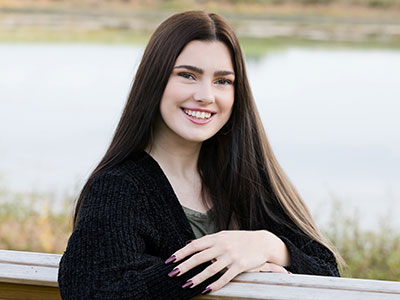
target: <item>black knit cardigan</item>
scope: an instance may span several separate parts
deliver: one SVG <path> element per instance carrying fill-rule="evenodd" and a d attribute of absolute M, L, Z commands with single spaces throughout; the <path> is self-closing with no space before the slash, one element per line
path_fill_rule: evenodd
<path fill-rule="evenodd" d="M 144 300 L 189 299 L 199 294 L 210 284 L 222 275 L 217 274 L 194 288 L 181 289 L 184 283 L 207 267 L 211 263 L 205 263 L 178 277 L 170 278 L 167 274 L 180 262 L 167 265 L 163 262 L 177 250 L 185 246 L 187 241 L 196 238 L 183 210 L 169 182 L 157 162 L 144 151 L 134 159 L 130 159 L 113 169 L 99 174 L 89 182 L 88 189 L 81 208 L 78 223 L 68 242 L 67 248 L 60 262 L 58 281 L 62 299 L 72 300 L 85 299 L 139 299 Z M 291 264 L 287 269 L 293 273 L 339 276 L 335 258 L 328 249 L 316 242 L 302 235 L 297 234 L 276 225 L 274 228 L 266 228 L 281 238 L 290 252 Z"/>

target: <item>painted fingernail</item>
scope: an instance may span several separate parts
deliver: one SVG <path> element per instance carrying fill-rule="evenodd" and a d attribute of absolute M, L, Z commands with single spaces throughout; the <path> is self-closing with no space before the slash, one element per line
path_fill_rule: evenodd
<path fill-rule="evenodd" d="M 213 290 L 209 287 L 207 287 L 202 293 L 202 295 L 204 295 L 209 293 Z"/>
<path fill-rule="evenodd" d="M 179 268 L 174 268 L 168 275 L 169 277 L 173 277 L 180 273 L 180 272 Z"/>
<path fill-rule="evenodd" d="M 186 241 L 186 245 L 193 241 L 193 239 L 191 240 Z"/>
<path fill-rule="evenodd" d="M 165 261 L 165 264 L 168 264 L 174 262 L 176 260 L 176 256 L 174 255 L 173 255 Z"/>
<path fill-rule="evenodd" d="M 184 289 L 193 285 L 193 281 L 191 280 L 187 281 L 182 287 L 183 289 L 184 287 Z"/>

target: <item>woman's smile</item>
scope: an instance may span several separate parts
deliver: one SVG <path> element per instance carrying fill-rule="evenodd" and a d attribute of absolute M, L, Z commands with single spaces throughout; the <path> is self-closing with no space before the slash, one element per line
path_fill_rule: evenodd
<path fill-rule="evenodd" d="M 213 117 L 213 116 L 217 113 L 212 111 L 203 109 L 190 108 L 181 108 L 187 118 L 187 119 L 196 124 L 203 125 L 209 123 Z"/>

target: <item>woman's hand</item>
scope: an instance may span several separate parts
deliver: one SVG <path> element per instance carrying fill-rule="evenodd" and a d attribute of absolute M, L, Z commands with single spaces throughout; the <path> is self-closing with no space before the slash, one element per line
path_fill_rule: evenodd
<path fill-rule="evenodd" d="M 218 280 L 210 285 L 203 293 L 210 291 L 216 291 L 225 285 L 237 275 L 243 272 L 260 269 L 266 270 L 269 265 L 265 265 L 266 262 L 278 265 L 286 265 L 289 261 L 289 256 L 288 251 L 284 243 L 276 236 L 270 232 L 265 230 L 253 231 L 236 231 L 230 230 L 220 232 L 202 237 L 193 241 L 173 254 L 165 263 L 177 262 L 190 255 L 195 254 L 193 256 L 173 269 L 168 276 L 179 276 L 191 269 L 205 262 L 212 261 L 213 263 L 200 273 L 187 281 L 183 288 L 191 287 L 192 288 L 217 273 L 223 271 L 224 273 Z"/>
<path fill-rule="evenodd" d="M 248 272 L 264 272 L 275 273 L 292 274 L 283 267 L 279 265 L 272 263 L 265 262 L 265 263 L 253 269 L 245 271 Z"/>

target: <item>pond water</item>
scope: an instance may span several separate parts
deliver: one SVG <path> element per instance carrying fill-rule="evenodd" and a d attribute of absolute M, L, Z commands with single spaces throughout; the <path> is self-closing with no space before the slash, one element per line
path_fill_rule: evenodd
<path fill-rule="evenodd" d="M 251 86 L 271 144 L 279 161 L 305 200 L 319 223 L 326 221 L 333 199 L 339 200 L 350 215 L 357 209 L 364 227 L 375 228 L 382 217 L 390 217 L 395 227 L 400 228 L 400 188 L 400 103 L 400 51 L 390 50 L 343 49 L 288 47 L 278 51 L 268 52 L 258 57 L 247 57 L 247 66 Z M 143 48 L 138 46 L 69 44 L 0 44 L 0 164 L 1 184 L 17 191 L 51 191 L 57 194 L 74 191 L 82 185 L 105 151 L 123 108 L 135 70 L 140 60 Z"/>

